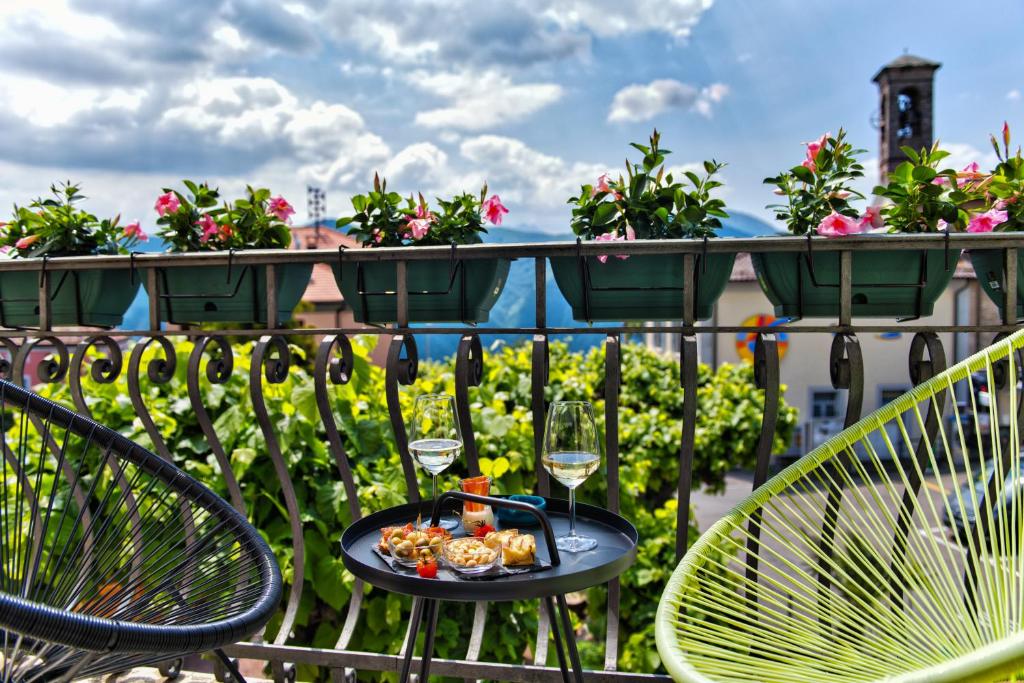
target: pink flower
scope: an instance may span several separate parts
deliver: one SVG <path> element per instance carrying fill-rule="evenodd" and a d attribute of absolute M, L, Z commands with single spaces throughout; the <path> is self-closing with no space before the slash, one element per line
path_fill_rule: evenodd
<path fill-rule="evenodd" d="M 939 219 L 936 224 L 937 231 L 942 232 L 948 232 L 948 224 L 944 219 Z"/>
<path fill-rule="evenodd" d="M 1005 147 L 1008 149 L 1010 144 L 1010 130 L 1007 122 L 1004 119 L 1004 124 L 1002 130 L 1002 135 Z"/>
<path fill-rule="evenodd" d="M 972 233 L 985 233 L 993 231 L 994 228 L 1008 220 L 1008 215 L 1006 211 L 1002 211 L 993 208 L 987 212 L 973 216 L 970 220 L 967 227 L 967 232 Z"/>
<path fill-rule="evenodd" d="M 634 228 L 631 225 L 627 224 L 625 230 L 625 238 L 628 242 L 636 239 L 636 236 Z"/>
<path fill-rule="evenodd" d="M 35 234 L 24 237 L 20 239 L 15 243 L 15 247 L 20 250 L 27 249 L 33 245 L 40 238 L 40 234 Z"/>
<path fill-rule="evenodd" d="M 595 241 L 599 242 L 620 241 L 623 239 L 613 231 L 596 236 Z M 607 263 L 608 255 L 603 254 L 597 256 L 598 261 L 602 263 Z"/>
<path fill-rule="evenodd" d="M 374 242 L 378 244 L 382 242 L 383 236 L 379 228 L 374 228 L 371 233 L 373 237 Z"/>
<path fill-rule="evenodd" d="M 418 219 L 424 219 L 433 222 L 435 218 L 434 214 L 430 211 L 428 209 L 426 205 L 422 203 L 416 205 L 415 214 Z"/>
<path fill-rule="evenodd" d="M 599 193 L 610 193 L 611 189 L 608 185 L 608 173 L 602 173 L 597 179 L 597 183 L 590 191 L 590 196 L 595 197 Z"/>
<path fill-rule="evenodd" d="M 949 179 L 945 176 L 939 175 L 934 178 L 930 183 L 937 185 L 944 186 L 949 184 Z"/>
<path fill-rule="evenodd" d="M 427 235 L 431 226 L 431 221 L 425 218 L 418 218 L 416 219 L 409 220 L 407 224 L 410 229 L 412 238 L 416 240 L 421 239 Z"/>
<path fill-rule="evenodd" d="M 200 239 L 200 243 L 207 243 L 211 238 L 216 237 L 219 231 L 219 228 L 212 217 L 207 214 L 200 217 L 196 224 L 202 231 L 203 233 Z"/>
<path fill-rule="evenodd" d="M 962 171 L 958 174 L 957 187 L 963 187 L 968 184 L 971 180 L 974 180 L 981 176 L 980 168 L 978 162 L 972 162 L 964 167 Z"/>
<path fill-rule="evenodd" d="M 814 159 L 808 158 L 803 161 L 801 165 L 811 171 L 812 173 L 816 172 L 816 165 Z"/>
<path fill-rule="evenodd" d="M 158 215 L 162 217 L 168 214 L 177 212 L 180 207 L 180 202 L 176 195 L 172 192 L 168 192 L 158 197 L 155 206 Z"/>
<path fill-rule="evenodd" d="M 861 226 L 857 220 L 833 211 L 829 216 L 825 217 L 817 227 L 817 234 L 826 237 L 837 237 L 855 234 L 861 231 Z"/>
<path fill-rule="evenodd" d="M 281 196 L 277 196 L 270 199 L 267 209 L 267 214 L 275 216 L 282 222 L 288 222 L 290 218 L 295 212 L 291 204 Z"/>
<path fill-rule="evenodd" d="M 803 143 L 807 148 L 807 160 L 811 161 L 815 161 L 820 151 L 824 148 L 831 133 L 824 133 L 818 140 Z"/>
<path fill-rule="evenodd" d="M 502 204 L 498 195 L 493 195 L 482 204 L 481 209 L 487 219 L 494 225 L 500 225 L 502 221 L 502 216 L 508 213 L 508 209 Z"/>
<path fill-rule="evenodd" d="M 139 221 L 135 221 L 126 225 L 123 230 L 123 236 L 127 238 L 131 238 L 133 237 L 143 242 L 148 241 L 148 235 L 141 229 Z"/>
<path fill-rule="evenodd" d="M 868 206 L 859 221 L 859 226 L 862 231 L 866 231 L 871 228 L 877 228 L 882 227 L 884 223 L 884 219 L 881 213 L 880 207 L 876 206 Z"/>

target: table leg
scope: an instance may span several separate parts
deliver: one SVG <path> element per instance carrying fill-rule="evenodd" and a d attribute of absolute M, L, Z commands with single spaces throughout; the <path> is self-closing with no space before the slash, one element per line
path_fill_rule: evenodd
<path fill-rule="evenodd" d="M 409 628 L 405 645 L 404 657 L 401 671 L 398 679 L 400 683 L 408 683 L 411 668 L 411 664 L 422 615 L 424 599 L 419 598 L 414 598 Z"/>
<path fill-rule="evenodd" d="M 577 647 L 574 633 L 572 629 L 568 608 L 564 594 L 558 594 L 557 599 L 558 605 L 561 616 L 562 624 L 575 680 L 579 683 L 583 683 L 583 671 Z"/>
<path fill-rule="evenodd" d="M 565 655 L 563 649 L 558 618 L 554 605 L 553 599 L 549 596 L 544 599 L 544 604 L 548 615 L 548 619 L 552 635 L 554 639 L 554 645 L 558 660 L 562 676 L 563 683 L 569 683 L 570 680 Z"/>
<path fill-rule="evenodd" d="M 425 620 L 426 624 L 425 641 L 421 661 L 420 677 L 419 679 L 420 683 L 428 683 L 429 671 L 434 648 L 434 643 L 440 600 L 430 600 L 427 602 Z"/>

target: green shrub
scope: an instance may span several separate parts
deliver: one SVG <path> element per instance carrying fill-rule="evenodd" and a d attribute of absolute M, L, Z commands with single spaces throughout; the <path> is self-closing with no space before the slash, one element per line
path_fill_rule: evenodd
<path fill-rule="evenodd" d="M 674 566 L 675 497 L 682 416 L 678 364 L 637 345 L 625 344 L 619 409 L 621 513 L 636 524 L 642 539 L 636 564 L 622 577 L 620 669 L 651 672 L 660 668 L 653 635 L 654 614 L 661 591 Z M 303 367 L 304 353 L 292 346 L 295 359 L 285 383 L 265 386 L 266 401 L 295 485 L 304 527 L 306 583 L 292 643 L 332 648 L 337 641 L 354 581 L 340 561 L 339 537 L 350 521 L 345 492 L 328 449 L 317 410 L 312 378 Z M 530 347 L 501 346 L 486 355 L 482 385 L 470 391 L 475 432 L 484 472 L 494 477 L 496 493 L 531 491 L 535 485 L 530 397 Z M 263 437 L 253 419 L 248 384 L 251 345 L 235 346 L 235 370 L 226 385 L 203 384 L 204 400 L 241 485 L 251 518 L 274 548 L 288 582 L 294 567 L 289 523 Z M 354 472 L 363 511 L 370 512 L 405 502 L 404 480 L 384 403 L 384 370 L 368 363 L 369 339 L 356 339 L 356 369 L 350 383 L 334 389 L 334 410 Z M 716 372 L 703 365 L 699 367 L 698 411 L 694 481 L 719 491 L 728 470 L 752 465 L 764 395 L 754 388 L 751 367 L 723 365 Z M 166 385 L 143 384 L 147 404 L 176 461 L 188 472 L 225 494 L 219 470 L 190 407 L 184 378 L 191 342 L 180 342 L 176 377 Z M 575 354 L 558 342 L 551 344 L 550 381 L 546 397 L 592 400 L 601 423 L 604 405 L 604 355 L 601 349 Z M 533 603 L 497 603 L 490 608 L 481 658 L 519 663 L 536 638 L 537 606 Z M 361 620 L 350 649 L 397 653 L 403 636 L 409 599 L 368 588 Z M 150 442 L 131 406 L 124 376 L 109 386 L 84 379 L 86 399 L 97 420 L 146 445 Z M 465 651 L 472 605 L 445 603 L 437 634 L 437 656 L 462 657 Z M 605 618 L 605 588 L 589 590 L 580 631 L 594 636 L 580 645 L 586 664 L 601 667 Z M 401 391 L 407 416 L 416 393 L 454 390 L 453 363 L 422 363 L 416 384 Z M 606 503 L 605 478 L 599 473 L 586 482 L 578 492 L 583 502 Z M 775 447 L 787 444 L 797 417 L 794 409 L 782 405 Z M 44 387 L 44 394 L 70 405 L 67 387 L 63 384 Z M 443 485 L 451 488 L 466 471 L 460 462 L 443 476 Z M 429 492 L 429 477 L 420 476 L 421 491 Z M 318 676 L 316 670 L 302 669 L 301 679 Z M 566 495 L 555 482 L 552 495 Z"/>

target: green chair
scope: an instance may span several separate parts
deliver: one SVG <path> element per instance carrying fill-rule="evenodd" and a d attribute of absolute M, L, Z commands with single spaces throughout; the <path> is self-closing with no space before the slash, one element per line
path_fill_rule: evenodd
<path fill-rule="evenodd" d="M 657 614 L 657 647 L 673 679 L 690 683 L 733 682 L 836 683 L 879 681 L 910 683 L 1014 681 L 1024 668 L 1024 486 L 1022 474 L 1020 428 L 1024 331 L 1019 331 L 927 381 L 858 422 L 779 473 L 706 531 L 681 561 L 664 591 Z"/>

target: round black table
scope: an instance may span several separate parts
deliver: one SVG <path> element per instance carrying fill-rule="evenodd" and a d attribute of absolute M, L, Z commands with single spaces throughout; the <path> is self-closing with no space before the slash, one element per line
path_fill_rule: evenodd
<path fill-rule="evenodd" d="M 582 670 L 564 595 L 610 581 L 621 574 L 634 562 L 637 550 L 638 534 L 634 526 L 619 515 L 595 506 L 576 503 L 576 532 L 598 539 L 597 549 L 577 553 L 558 552 L 553 539 L 569 531 L 568 500 L 546 498 L 546 511 L 522 502 L 450 491 L 440 495 L 432 513 L 435 523 L 441 512 L 466 500 L 531 512 L 537 519 L 541 528 L 532 531 L 537 537 L 537 557 L 552 564 L 544 570 L 485 579 L 466 579 L 442 565 L 436 578 L 426 579 L 418 576 L 414 569 L 392 569 L 374 550 L 381 537 L 380 528 L 403 525 L 414 520 L 426 508 L 420 503 L 406 504 L 371 514 L 350 525 L 342 535 L 342 560 L 353 574 L 373 586 L 415 597 L 400 681 L 408 681 L 415 641 L 422 621 L 426 621 L 424 651 L 421 663 L 420 681 L 427 682 L 439 602 L 444 601 L 491 601 L 540 598 L 547 610 L 563 680 L 570 680 L 562 643 L 563 635 L 575 679 L 582 682 Z"/>

